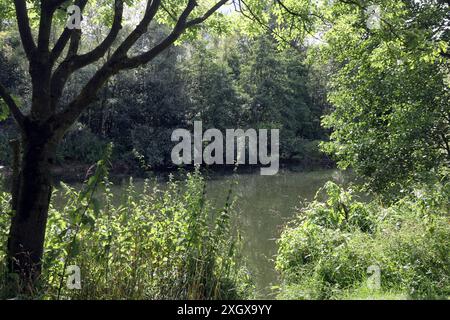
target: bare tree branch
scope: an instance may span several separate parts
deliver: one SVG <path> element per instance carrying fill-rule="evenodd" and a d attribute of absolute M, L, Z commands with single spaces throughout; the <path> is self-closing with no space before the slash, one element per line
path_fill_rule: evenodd
<path fill-rule="evenodd" d="M 197 5 L 195 0 L 189 0 L 189 1 L 186 7 L 179 17 L 177 22 L 171 33 L 162 41 L 152 49 L 144 53 L 134 57 L 130 58 L 123 57 L 119 63 L 119 69 L 129 69 L 134 68 L 149 62 L 157 55 L 174 43 L 181 35 L 187 28 L 187 21 L 189 16 Z"/>
<path fill-rule="evenodd" d="M 148 27 L 154 18 L 161 4 L 161 0 L 148 0 L 144 15 L 144 16 L 140 22 L 132 32 L 128 36 L 117 49 L 112 55 L 111 59 L 115 59 L 124 57 L 130 49 L 137 41 L 141 36 L 147 32 Z"/>
<path fill-rule="evenodd" d="M 16 17 L 19 31 L 23 47 L 28 58 L 30 62 L 36 49 L 36 47 L 31 31 L 29 19 L 25 0 L 14 0 L 15 9 L 16 13 Z"/>
<path fill-rule="evenodd" d="M 187 21 L 190 15 L 196 6 L 196 1 L 189 1 L 188 5 L 180 16 L 172 32 L 161 42 L 149 51 L 135 57 L 123 59 L 119 65 L 121 69 L 131 69 L 147 63 L 153 59 L 160 53 L 179 39 L 182 33 L 187 29 L 195 26 L 204 22 L 222 7 L 229 0 L 222 0 L 213 5 L 203 16 Z"/>
<path fill-rule="evenodd" d="M 186 28 L 190 28 L 191 27 L 202 23 L 205 21 L 216 12 L 224 5 L 230 0 L 221 0 L 212 7 L 202 16 L 194 19 L 186 23 Z"/>
<path fill-rule="evenodd" d="M 67 44 L 72 34 L 72 30 L 65 28 L 63 32 L 57 41 L 51 52 L 50 57 L 50 61 L 51 61 L 53 65 L 60 56 Z"/>
<path fill-rule="evenodd" d="M 116 50 L 110 58 L 96 73 L 81 91 L 75 100 L 62 112 L 55 116 L 56 122 L 63 132 L 78 118 L 81 113 L 95 98 L 97 92 L 110 77 L 120 71 L 117 62 L 125 58 L 128 51 L 135 43 L 147 30 L 148 26 L 155 16 L 160 6 L 161 0 L 148 0 L 144 15 L 141 21 Z M 57 100 L 61 94 L 63 87 L 59 81 L 60 78 L 65 82 L 70 74 L 73 70 L 69 63 L 61 63 L 61 70 L 55 72 L 54 81 L 55 89 L 52 94 L 52 99 Z M 79 67 L 80 65 L 74 66 Z"/>
<path fill-rule="evenodd" d="M 77 30 L 73 30 L 66 28 L 64 30 L 58 39 L 50 54 L 50 60 L 52 64 L 53 65 L 63 52 L 72 36 Z M 81 11 L 83 11 L 88 1 L 89 0 L 77 0 L 74 4 L 80 7 Z M 62 2 L 66 2 L 64 1 L 59 1 Z"/>
<path fill-rule="evenodd" d="M 123 0 L 115 0 L 114 16 L 112 26 L 107 37 L 103 40 L 101 44 L 96 47 L 95 49 L 88 53 L 81 55 L 76 58 L 75 64 L 83 66 L 90 64 L 96 61 L 105 55 L 107 51 L 112 45 L 116 39 L 119 33 L 122 28 L 123 10 Z"/>
<path fill-rule="evenodd" d="M 86 66 L 96 61 L 106 54 L 107 51 L 112 45 L 116 39 L 122 27 L 123 11 L 123 0 L 115 0 L 114 11 L 114 16 L 112 26 L 108 35 L 97 47 L 88 53 L 78 56 L 77 53 L 81 36 L 81 32 L 76 32 L 72 33 L 71 41 L 66 59 L 60 64 L 52 76 L 51 85 L 51 89 L 52 109 L 55 110 L 57 101 L 60 97 L 67 81 L 71 74 L 77 70 Z"/>

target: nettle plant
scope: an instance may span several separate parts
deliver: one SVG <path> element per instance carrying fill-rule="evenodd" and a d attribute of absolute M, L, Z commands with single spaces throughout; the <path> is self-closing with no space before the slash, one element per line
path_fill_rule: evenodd
<path fill-rule="evenodd" d="M 448 211 L 449 183 L 425 187 L 388 206 L 383 206 L 379 200 L 375 199 L 370 202 L 361 202 L 351 189 L 347 190 L 329 181 L 318 194 L 313 202 L 299 212 L 296 218 L 283 232 L 278 242 L 278 255 L 276 261 L 276 269 L 280 272 L 282 281 L 280 297 L 292 299 L 351 299 L 364 297 L 371 298 L 376 297 L 402 299 L 408 298 L 421 299 L 446 299 L 450 291 L 449 261 L 450 231 L 448 224 Z M 374 286 L 371 282 L 376 271 L 379 286 Z"/>
<path fill-rule="evenodd" d="M 103 158 L 98 163 L 79 191 L 61 182 L 60 190 L 54 191 L 56 200 L 50 205 L 42 273 L 31 294 L 31 298 L 50 299 L 240 299 L 252 297 L 254 290 L 250 276 L 240 255 L 240 239 L 231 226 L 231 217 L 234 211 L 231 187 L 223 208 L 214 209 L 207 200 L 205 181 L 198 171 L 186 175 L 182 182 L 171 179 L 163 186 L 155 181 L 147 180 L 142 187 L 136 187 L 131 178 L 122 195 L 112 193 L 113 184 L 108 178 L 108 162 L 112 149 L 109 145 Z M 0 274 L 0 297 L 10 297 L 14 289 L 11 283 L 22 279 L 9 275 L 3 265 Z M 9 219 L 0 218 L 0 239 L 4 240 L 7 236 Z M 6 192 L 0 195 L 0 208 L 7 208 L 10 198 Z M 79 282 L 74 286 L 71 270 L 76 271 Z M 0 250 L 0 258 L 5 256 L 5 250 Z"/>

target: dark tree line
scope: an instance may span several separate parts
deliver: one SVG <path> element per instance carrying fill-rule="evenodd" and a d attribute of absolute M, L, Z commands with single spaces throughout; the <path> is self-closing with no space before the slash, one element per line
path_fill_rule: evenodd
<path fill-rule="evenodd" d="M 173 47 L 138 72 L 125 72 L 111 79 L 101 90 L 92 108 L 83 113 L 75 125 L 70 128 L 57 153 L 57 164 L 66 166 L 81 165 L 89 166 L 95 163 L 107 143 L 114 142 L 114 168 L 116 173 L 140 173 L 140 163 L 136 157 L 136 152 L 144 156 L 146 162 L 154 170 L 173 168 L 170 157 L 172 146 L 170 142 L 172 131 L 178 128 L 192 129 L 193 121 L 201 120 L 206 128 L 217 128 L 222 131 L 232 128 L 281 128 L 281 161 L 306 167 L 328 165 L 328 159 L 318 151 L 318 142 L 326 138 L 326 132 L 320 127 L 320 120 L 327 105 L 320 93 L 325 89 L 305 62 L 305 54 L 296 50 L 280 51 L 274 38 L 267 34 L 254 39 L 242 35 L 216 39 L 214 45 L 210 45 L 204 40 L 197 40 L 186 45 Z M 63 98 L 69 100 L 91 74 L 87 70 L 71 79 Z M 14 128 L 11 121 L 1 124 L 5 136 L 3 143 L 4 150 L 9 149 L 7 136 L 14 137 Z M 8 164 L 10 153 L 5 151 L 2 162 Z M 152 40 L 152 35 L 143 38 L 142 45 Z M 156 35 L 163 32 L 164 26 L 155 31 Z M 13 83 L 10 87 L 19 87 Z"/>

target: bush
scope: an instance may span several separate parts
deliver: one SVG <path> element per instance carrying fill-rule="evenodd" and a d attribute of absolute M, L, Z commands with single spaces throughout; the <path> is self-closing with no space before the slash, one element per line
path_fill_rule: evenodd
<path fill-rule="evenodd" d="M 134 149 L 144 156 L 146 164 L 151 167 L 167 167 L 172 165 L 171 155 L 171 151 L 173 147 L 170 143 L 166 143 L 167 141 L 171 141 L 171 136 L 174 129 L 161 127 L 156 127 L 156 128 L 140 125 L 133 129 L 132 130 L 132 140 Z"/>
<path fill-rule="evenodd" d="M 287 227 L 278 242 L 279 248 L 276 266 L 284 281 L 279 297 L 293 299 L 388 298 L 442 299 L 450 297 L 450 264 L 449 185 L 439 186 L 431 190 L 420 190 L 387 208 L 374 201 L 368 204 L 357 201 L 351 193 L 330 182 L 324 188 L 326 199 L 322 202 L 317 199 L 301 212 L 294 223 Z M 370 286 L 371 276 L 367 269 L 371 267 L 380 270 L 380 280 L 381 288 Z"/>
<path fill-rule="evenodd" d="M 231 234 L 230 226 L 231 202 L 216 216 L 204 195 L 204 182 L 199 173 L 188 174 L 185 182 L 169 181 L 162 191 L 147 181 L 143 190 L 136 191 L 132 179 L 119 200 L 111 192 L 111 182 L 101 177 L 105 175 L 104 162 L 100 162 L 96 171 L 80 192 L 62 183 L 64 202 L 61 210 L 52 205 L 49 216 L 41 281 L 34 298 L 55 299 L 234 299 L 251 297 L 253 288 L 248 273 L 240 264 L 238 239 Z M 66 272 L 69 265 L 80 267 L 82 284 L 81 290 L 68 290 L 66 286 L 67 277 Z M 3 214 L 0 218 L 0 241 L 5 244 L 9 219 Z M 3 193 L 0 197 L 0 208 L 7 213 L 9 206 L 9 195 Z M 2 247 L 0 258 L 4 260 L 5 251 Z M 8 277 L 3 277 L 4 285 Z M 97 192 L 100 186 L 103 192 Z"/>
<path fill-rule="evenodd" d="M 90 131 L 90 129 L 78 123 L 73 129 L 66 134 L 57 155 L 59 161 L 67 160 L 79 162 L 85 164 L 92 164 L 96 162 L 105 148 L 107 143 Z"/>

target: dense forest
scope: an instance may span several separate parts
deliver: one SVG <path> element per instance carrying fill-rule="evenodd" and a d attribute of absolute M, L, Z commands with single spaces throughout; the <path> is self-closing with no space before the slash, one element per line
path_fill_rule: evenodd
<path fill-rule="evenodd" d="M 132 1 L 80 0 L 0 1 L 0 299 L 251 299 L 255 298 L 306 299 L 446 299 L 450 298 L 450 6 L 449 0 L 342 0 L 326 1 L 290 0 L 172 0 Z M 174 131 L 181 128 L 193 132 L 199 120 L 205 129 L 279 130 L 280 177 L 257 177 L 259 164 L 176 165 L 173 159 Z M 258 232 L 266 242 L 275 235 L 276 254 L 259 243 Z M 76 11 L 69 10 L 73 5 L 80 10 L 81 26 L 69 28 Z M 266 280 L 268 269 L 273 269 L 276 279 Z M 245 148 L 251 158 L 251 138 Z M 272 222 L 273 211 L 283 218 Z"/>
<path fill-rule="evenodd" d="M 173 131 L 178 128 L 192 128 L 194 121 L 202 121 L 205 127 L 223 130 L 230 128 L 281 128 L 281 160 L 287 163 L 295 162 L 309 168 L 325 166 L 332 162 L 318 152 L 318 143 L 327 137 L 327 131 L 320 126 L 321 117 L 327 107 L 319 79 L 315 79 L 311 68 L 306 65 L 304 52 L 292 49 L 280 52 L 277 48 L 277 42 L 269 33 L 254 39 L 238 35 L 215 39 L 213 45 L 201 40 L 171 48 L 163 55 L 138 71 L 120 74 L 103 88 L 92 110 L 82 115 L 77 124 L 72 127 L 66 135 L 58 152 L 57 163 L 64 166 L 91 165 L 98 160 L 98 156 L 110 141 L 115 145 L 113 159 L 117 173 L 138 174 L 141 168 L 138 155 L 143 156 L 147 165 L 156 170 L 172 168 L 170 139 Z M 13 119 L 2 123 L 2 148 L 8 149 L 9 141 L 18 134 Z M 68 101 L 91 74 L 79 74 L 69 82 L 65 97 Z M 3 56 L 4 70 L 24 70 L 26 65 L 8 65 L 8 60 Z M 11 81 L 24 92 L 30 92 L 29 84 Z M 10 152 L 3 152 L 1 161 L 4 165 L 10 163 Z M 14 39 L 5 39 L 12 46 Z M 153 33 L 147 41 L 154 39 Z"/>

